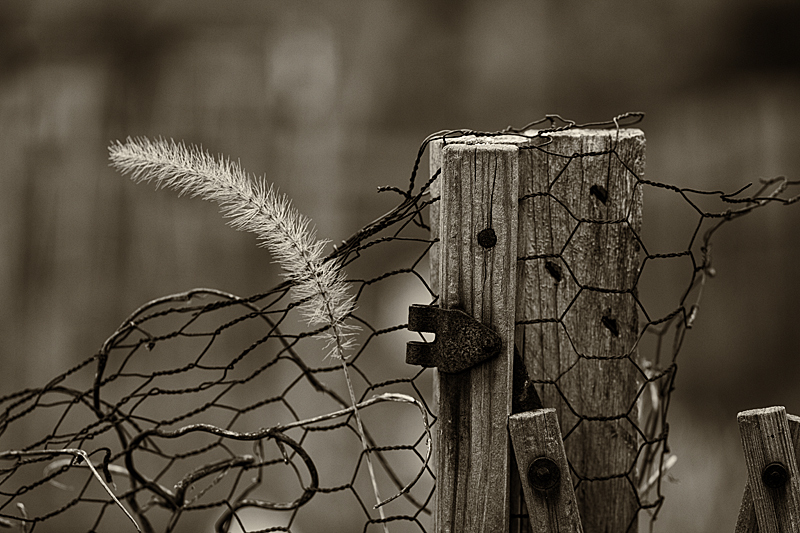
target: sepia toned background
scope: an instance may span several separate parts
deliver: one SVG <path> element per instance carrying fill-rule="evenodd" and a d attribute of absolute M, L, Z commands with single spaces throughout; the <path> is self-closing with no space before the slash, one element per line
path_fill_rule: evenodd
<path fill-rule="evenodd" d="M 522 125 L 552 112 L 580 122 L 606 120 L 625 111 L 646 111 L 647 178 L 686 187 L 732 191 L 760 178 L 781 175 L 800 180 L 800 4 L 786 0 L 672 0 L 660 2 L 543 0 L 455 1 L 368 0 L 308 1 L 3 0 L 0 9 L 0 394 L 42 383 L 92 354 L 134 308 L 153 298 L 202 285 L 246 295 L 271 287 L 281 279 L 267 252 L 256 247 L 254 237 L 229 229 L 213 205 L 133 183 L 107 167 L 107 145 L 130 136 L 165 137 L 194 143 L 237 160 L 250 172 L 266 176 L 317 224 L 319 236 L 338 242 L 391 207 L 396 199 L 375 193 L 378 186 L 404 184 L 421 141 L 431 132 L 453 128 L 493 130 Z M 717 236 L 713 251 L 717 276 L 706 286 L 699 315 L 681 353 L 670 419 L 672 452 L 679 458 L 664 489 L 667 499 L 654 531 L 732 531 L 744 486 L 745 470 L 736 423 L 737 411 L 776 404 L 800 415 L 800 282 L 800 207 L 774 205 L 729 224 Z M 690 210 L 654 195 L 644 201 L 645 236 L 656 250 L 686 247 L 695 221 Z M 671 270 L 641 289 L 674 305 L 688 282 L 687 271 Z M 386 356 L 402 362 L 404 346 Z"/>

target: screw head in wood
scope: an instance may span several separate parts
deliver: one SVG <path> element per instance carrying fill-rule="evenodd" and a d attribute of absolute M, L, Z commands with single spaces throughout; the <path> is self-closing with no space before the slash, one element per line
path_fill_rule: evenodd
<path fill-rule="evenodd" d="M 486 249 L 492 248 L 496 245 L 497 241 L 497 237 L 495 231 L 491 228 L 487 228 L 482 230 L 478 233 L 477 238 L 479 245 Z"/>
<path fill-rule="evenodd" d="M 531 485 L 535 490 L 542 491 L 547 491 L 557 486 L 561 478 L 561 474 L 560 469 L 555 461 L 547 457 L 540 457 L 533 460 L 529 466 L 527 474 L 528 480 Z"/>
<path fill-rule="evenodd" d="M 762 481 L 765 486 L 772 488 L 779 488 L 785 485 L 789 478 L 789 472 L 783 464 L 779 462 L 773 462 L 765 467 L 762 472 Z"/>

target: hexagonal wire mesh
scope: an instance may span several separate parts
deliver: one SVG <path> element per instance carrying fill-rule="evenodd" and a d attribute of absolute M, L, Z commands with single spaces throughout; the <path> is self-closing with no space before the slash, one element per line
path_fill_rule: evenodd
<path fill-rule="evenodd" d="M 533 150 L 548 150 L 547 133 L 579 127 L 552 115 L 521 128 L 502 132 L 446 131 L 430 136 L 420 147 L 407 188 L 385 187 L 401 197 L 395 209 L 358 231 L 326 257 L 344 268 L 358 307 L 347 320 L 360 326 L 357 351 L 347 360 L 370 452 L 363 450 L 339 361 L 324 357 L 317 331 L 307 327 L 290 296 L 291 281 L 246 298 L 211 289 L 197 289 L 151 301 L 132 313 L 93 356 L 45 384 L 0 398 L 0 435 L 4 439 L 0 477 L 0 523 L 27 531 L 135 529 L 124 509 L 143 531 L 195 531 L 214 526 L 217 531 L 276 531 L 355 530 L 430 531 L 435 476 L 429 465 L 430 427 L 435 421 L 430 372 L 403 364 L 401 355 L 410 336 L 403 321 L 409 303 L 438 299 L 428 280 L 428 256 L 435 241 L 426 222 L 427 209 L 439 199 L 429 193 L 438 171 L 420 187 L 415 177 L 428 143 L 468 135 L 528 134 L 542 141 Z M 632 286 L 605 292 L 623 293 L 635 300 L 640 317 L 635 347 L 614 357 L 630 361 L 642 374 L 634 405 L 625 415 L 640 437 L 635 463 L 597 478 L 572 470 L 576 484 L 622 478 L 637 494 L 638 509 L 656 515 L 663 502 L 660 482 L 669 463 L 666 419 L 680 345 L 696 314 L 703 284 L 711 272 L 710 239 L 722 224 L 770 203 L 789 204 L 798 199 L 783 196 L 792 182 L 782 178 L 764 182 L 753 195 L 681 188 L 636 176 L 636 186 L 670 195 L 690 207 L 695 221 L 688 246 L 659 254 L 635 232 L 641 260 Z M 570 339 L 567 315 L 582 292 L 604 292 L 575 276 L 565 245 L 552 253 L 521 256 L 520 262 L 537 262 L 557 282 L 570 279 L 574 289 L 571 302 L 552 316 L 517 317 L 518 328 L 557 327 Z M 674 307 L 656 314 L 637 289 L 646 266 L 667 261 L 688 261 L 688 284 Z M 571 422 L 561 426 L 567 443 L 583 420 L 611 423 L 620 417 L 591 416 L 574 409 L 561 388 L 568 374 L 587 353 L 572 345 L 577 362 L 557 377 L 532 381 L 563 396 Z M 541 197 L 562 205 L 578 228 L 600 223 L 570 211 L 552 190 L 520 197 L 521 205 Z M 619 158 L 614 146 L 595 153 L 562 155 L 565 170 L 577 158 Z M 628 114 L 606 122 L 579 126 L 619 129 L 622 122 L 637 122 L 642 115 Z M 517 496 L 512 530 L 525 530 L 527 515 Z M 371 487 L 365 460 L 368 454 L 376 466 L 377 492 Z M 703 208 L 697 198 L 723 204 L 724 210 Z M 374 491 L 391 500 L 376 511 Z M 534 136 L 524 132 L 544 124 Z M 623 218 L 602 224 L 625 224 Z"/>

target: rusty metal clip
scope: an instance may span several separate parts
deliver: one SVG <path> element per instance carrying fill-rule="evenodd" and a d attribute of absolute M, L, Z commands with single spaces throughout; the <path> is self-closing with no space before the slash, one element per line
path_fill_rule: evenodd
<path fill-rule="evenodd" d="M 441 372 L 456 373 L 464 371 L 499 354 L 502 346 L 502 340 L 496 332 L 461 310 L 455 309 L 442 309 L 436 306 L 412 305 L 409 309 L 409 317 L 408 330 L 436 334 L 436 339 L 431 343 L 412 341 L 407 343 L 406 363 L 427 367 L 437 367 Z"/>

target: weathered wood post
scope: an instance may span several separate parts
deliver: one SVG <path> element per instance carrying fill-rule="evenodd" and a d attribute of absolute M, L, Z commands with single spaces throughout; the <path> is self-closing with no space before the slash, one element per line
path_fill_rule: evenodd
<path fill-rule="evenodd" d="M 585 532 L 636 532 L 637 501 L 635 464 L 638 447 L 636 397 L 642 380 L 634 351 L 639 334 L 637 305 L 633 293 L 641 260 L 637 236 L 641 230 L 642 190 L 636 178 L 644 173 L 644 134 L 639 130 L 575 130 L 547 134 L 552 141 L 541 149 L 524 150 L 521 164 L 520 236 L 517 296 L 517 346 L 522 354 L 529 376 L 542 384 L 539 391 L 544 406 L 556 409 L 562 431 L 566 434 L 565 449 L 577 482 L 576 495 Z"/>
<path fill-rule="evenodd" d="M 463 139 L 458 143 L 433 146 L 431 156 L 442 164 L 438 228 L 440 243 L 438 278 L 441 307 L 461 309 L 499 333 L 503 346 L 499 356 L 458 374 L 437 372 L 438 409 L 436 454 L 437 480 L 436 529 L 442 532 L 508 532 L 509 468 L 509 441 L 507 419 L 510 412 L 517 254 L 518 184 L 518 148 L 510 144 L 487 144 Z"/>
<path fill-rule="evenodd" d="M 545 406 L 556 409 L 573 475 L 584 532 L 636 531 L 637 500 L 635 463 L 638 450 L 636 396 L 643 378 L 635 366 L 635 349 L 638 333 L 637 310 L 633 292 L 640 259 L 637 235 L 641 226 L 641 189 L 636 178 L 644 171 L 644 136 L 640 130 L 570 130 L 547 133 L 547 139 L 516 136 L 460 137 L 430 144 L 431 171 L 442 170 L 436 189 L 442 199 L 432 214 L 432 231 L 440 240 L 438 257 L 432 259 L 433 280 L 443 307 L 458 307 L 494 329 L 503 339 L 502 355 L 461 374 L 438 373 L 435 382 L 438 410 L 436 453 L 437 480 L 436 531 L 483 532 L 509 530 L 510 452 L 507 421 L 511 412 L 513 357 L 515 344 Z M 496 240 L 479 241 L 479 233 L 491 229 Z"/>
<path fill-rule="evenodd" d="M 740 412 L 737 416 L 748 474 L 748 479 L 736 526 L 736 533 L 771 533 L 800 531 L 800 481 L 796 452 L 800 446 L 800 418 L 786 413 L 785 407 L 777 406 Z"/>

